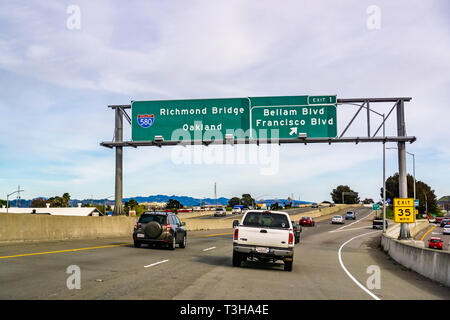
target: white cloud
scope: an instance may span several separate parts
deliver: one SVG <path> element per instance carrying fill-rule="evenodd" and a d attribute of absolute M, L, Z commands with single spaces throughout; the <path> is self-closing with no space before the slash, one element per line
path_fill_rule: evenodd
<path fill-rule="evenodd" d="M 81 30 L 66 29 L 66 6 L 72 3 L 39 1 L 31 5 L 26 2 L 12 1 L 1 3 L 0 72 L 5 75 L 0 97 L 0 109 L 7 119 L 0 128 L 0 135 L 9 137 L 0 144 L 7 152 L 0 157 L 0 168 L 13 167 L 11 162 L 34 159 L 44 166 L 41 183 L 45 187 L 46 175 L 71 174 L 65 186 L 85 184 L 96 191 L 96 182 L 104 188 L 112 181 L 112 155 L 99 147 L 98 142 L 112 138 L 113 114 L 105 105 L 142 99 L 306 94 L 336 94 L 340 97 L 361 97 L 412 96 L 413 100 L 406 105 L 407 133 L 418 137 L 417 142 L 406 147 L 417 154 L 422 172 L 434 172 L 428 168 L 441 167 L 442 174 L 425 173 L 428 182 L 444 193 L 449 176 L 445 167 L 450 165 L 448 111 L 450 77 L 447 71 L 450 67 L 449 21 L 436 3 L 419 1 L 388 2 L 379 0 L 383 23 L 380 30 L 367 30 L 367 4 L 359 1 L 336 2 L 290 1 L 241 1 L 143 2 L 131 2 L 127 5 L 103 1 L 79 1 L 81 12 Z M 179 193 L 202 193 L 215 177 L 222 180 L 228 193 L 269 182 L 283 194 L 293 188 L 298 180 L 311 182 L 311 190 L 319 191 L 315 178 L 323 184 L 341 174 L 377 159 L 381 145 L 329 147 L 325 146 L 285 146 L 279 175 L 273 179 L 260 176 L 258 167 L 237 166 L 224 171 L 222 166 L 192 166 L 177 167 L 170 164 L 168 149 L 126 149 L 125 182 L 127 194 L 175 190 Z M 340 131 L 356 109 L 351 107 L 341 107 L 338 114 Z M 350 136 L 365 134 L 364 113 L 349 131 Z M 396 132 L 395 111 L 388 127 L 388 135 Z M 366 192 L 375 198 L 379 187 L 367 186 Z M 387 113 L 390 107 L 384 104 L 376 110 Z M 371 168 L 366 168 L 367 176 L 374 178 Z M 373 118 L 372 131 L 380 120 Z M 156 181 L 158 185 L 149 187 L 148 181 Z M 357 183 L 365 188 L 361 176 Z M 38 179 L 32 184 L 39 189 Z M 330 180 L 320 178 L 327 173 Z"/>

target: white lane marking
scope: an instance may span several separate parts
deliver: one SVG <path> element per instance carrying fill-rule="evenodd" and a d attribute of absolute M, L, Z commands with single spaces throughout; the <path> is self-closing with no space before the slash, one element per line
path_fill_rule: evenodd
<path fill-rule="evenodd" d="M 369 214 L 362 218 L 350 224 L 346 225 L 343 226 L 333 231 L 329 231 L 329 232 L 333 232 L 343 229 L 352 225 L 356 223 L 360 222 L 375 212 L 376 211 L 371 211 Z"/>
<path fill-rule="evenodd" d="M 161 261 L 148 265 L 144 266 L 144 268 L 152 267 L 153 266 L 163 263 L 170 261 L 168 259 L 166 260 Z"/>
<path fill-rule="evenodd" d="M 331 233 L 336 232 L 340 232 L 353 230 L 364 229 L 362 228 L 368 229 L 372 229 L 372 227 L 370 226 L 363 226 L 365 227 L 349 228 L 351 229 L 340 230 L 328 231 Z"/>
<path fill-rule="evenodd" d="M 374 299 L 377 300 L 382 300 L 374 294 L 361 284 L 346 268 L 343 263 L 341 254 L 342 250 L 343 247 L 348 243 L 357 238 L 370 234 L 377 232 L 378 231 L 373 231 L 375 232 L 371 232 L 365 233 L 361 235 L 356 236 L 348 240 L 342 244 L 338 251 L 338 257 L 340 264 L 342 268 L 350 278 L 353 281 L 363 290 L 368 294 Z"/>
<path fill-rule="evenodd" d="M 203 250 L 203 251 L 207 251 L 215 249 L 217 247 L 212 247 L 204 249 Z"/>

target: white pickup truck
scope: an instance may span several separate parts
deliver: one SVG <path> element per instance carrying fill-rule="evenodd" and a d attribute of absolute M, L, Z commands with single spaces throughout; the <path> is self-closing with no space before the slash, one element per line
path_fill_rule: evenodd
<path fill-rule="evenodd" d="M 255 258 L 263 262 L 282 260 L 284 261 L 284 271 L 292 271 L 294 251 L 294 235 L 290 217 L 287 213 L 275 211 L 248 210 L 241 221 L 235 228 L 233 242 L 233 256 L 232 260 L 233 266 L 240 266 L 242 262 L 247 260 L 247 258 Z"/>

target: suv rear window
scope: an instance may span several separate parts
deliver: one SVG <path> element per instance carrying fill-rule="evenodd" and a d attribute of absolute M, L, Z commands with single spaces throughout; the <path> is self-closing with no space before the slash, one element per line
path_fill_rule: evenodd
<path fill-rule="evenodd" d="M 261 212 L 248 212 L 243 223 L 244 226 L 264 227 L 267 228 L 289 228 L 290 226 L 289 221 L 286 215 L 282 214 L 271 213 Z"/>
<path fill-rule="evenodd" d="M 158 222 L 160 224 L 166 224 L 166 222 L 167 216 L 163 215 L 149 215 L 145 214 L 147 215 L 141 215 L 138 222 L 141 223 L 148 223 L 154 221 Z"/>

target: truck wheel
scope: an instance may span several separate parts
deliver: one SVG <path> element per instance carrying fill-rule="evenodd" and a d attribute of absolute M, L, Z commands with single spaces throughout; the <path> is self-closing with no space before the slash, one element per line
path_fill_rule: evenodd
<path fill-rule="evenodd" d="M 292 271 L 293 261 L 285 261 L 284 264 L 284 271 Z"/>
<path fill-rule="evenodd" d="M 134 241 L 134 247 L 139 248 L 141 247 L 141 243 L 138 241 Z"/>
<path fill-rule="evenodd" d="M 232 261 L 233 266 L 235 267 L 239 267 L 241 266 L 242 258 L 240 254 L 236 252 L 233 252 Z"/>

